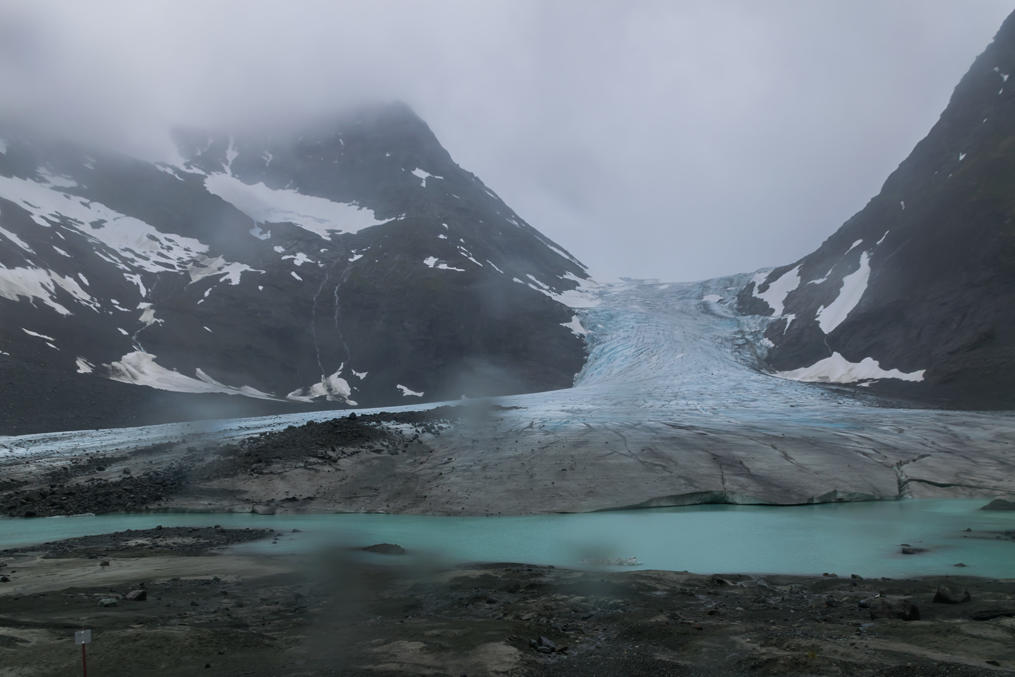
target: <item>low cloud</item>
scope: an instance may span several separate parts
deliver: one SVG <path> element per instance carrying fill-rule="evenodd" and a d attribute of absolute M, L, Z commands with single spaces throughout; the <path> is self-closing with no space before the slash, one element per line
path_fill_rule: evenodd
<path fill-rule="evenodd" d="M 66 132 L 141 153 L 160 153 L 169 124 L 241 127 L 288 124 L 368 100 L 405 99 L 429 123 L 459 163 L 478 174 L 525 218 L 589 264 L 595 275 L 692 279 L 788 262 L 812 249 L 864 203 L 935 121 L 956 83 L 1011 9 L 1009 2 L 927 3 L 921 0 L 843 3 L 796 0 L 711 2 L 535 0 L 319 1 L 159 0 L 133 1 L 0 1 L 0 115 L 26 117 Z"/>

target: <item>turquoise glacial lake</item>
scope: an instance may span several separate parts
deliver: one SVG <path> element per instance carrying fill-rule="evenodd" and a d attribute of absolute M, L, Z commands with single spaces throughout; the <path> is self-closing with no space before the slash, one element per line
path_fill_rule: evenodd
<path fill-rule="evenodd" d="M 278 515 L 175 513 L 122 514 L 28 519 L 0 519 L 0 549 L 73 537 L 157 526 L 207 526 L 272 528 L 284 534 L 276 542 L 264 541 L 236 546 L 238 552 L 273 554 L 309 553 L 331 547 L 362 546 L 383 542 L 402 544 L 412 556 L 443 564 L 474 562 L 520 562 L 572 567 L 601 566 L 606 562 L 635 558 L 638 564 L 615 567 L 622 570 L 645 568 L 710 573 L 721 572 L 850 575 L 900 577 L 947 574 L 1015 578 L 1015 542 L 1003 532 L 1015 530 L 1015 512 L 979 511 L 986 499 L 971 500 L 918 500 L 783 507 L 753 506 L 697 506 L 648 510 L 504 517 L 452 517 L 380 514 Z M 921 554 L 903 555 L 900 546 L 904 543 L 927 550 Z M 406 559 L 374 556 L 380 562 Z"/>

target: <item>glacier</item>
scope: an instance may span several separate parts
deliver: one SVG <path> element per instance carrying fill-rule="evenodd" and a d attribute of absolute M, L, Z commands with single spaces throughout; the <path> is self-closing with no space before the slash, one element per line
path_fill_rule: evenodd
<path fill-rule="evenodd" d="M 565 512 L 702 503 L 789 504 L 924 497 L 983 496 L 1015 492 L 1015 414 L 1007 412 L 967 412 L 887 407 L 858 391 L 787 380 L 757 369 L 766 349 L 761 335 L 771 318 L 739 315 L 733 310 L 736 292 L 752 278 L 747 274 L 690 283 L 627 280 L 587 290 L 574 315 L 587 332 L 589 358 L 571 388 L 495 398 L 496 407 L 483 408 L 438 435 L 425 435 L 423 441 L 433 449 L 433 463 L 410 467 L 394 465 L 387 485 L 375 496 L 343 507 L 353 510 L 455 514 Z M 0 466 L 15 463 L 59 464 L 75 454 L 143 448 L 164 442 L 219 443 L 339 414 L 321 411 L 289 415 L 0 438 Z M 431 409 L 445 403 L 420 403 L 384 408 L 388 411 Z M 406 495 L 405 479 L 410 477 L 418 495 Z"/>

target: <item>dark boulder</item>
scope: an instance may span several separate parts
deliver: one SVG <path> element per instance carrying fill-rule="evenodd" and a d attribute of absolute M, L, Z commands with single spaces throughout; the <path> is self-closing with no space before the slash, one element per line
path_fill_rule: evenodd
<path fill-rule="evenodd" d="M 1015 501 L 998 498 L 980 508 L 980 510 L 991 511 L 1015 511 Z"/>
<path fill-rule="evenodd" d="M 363 551 L 377 554 L 392 555 L 406 555 L 406 550 L 401 546 L 396 544 L 384 543 L 380 543 L 361 548 Z"/>
<path fill-rule="evenodd" d="M 970 601 L 971 597 L 969 591 L 965 589 L 961 595 L 947 586 L 939 586 L 936 591 L 933 600 L 934 603 L 957 604 Z"/>
<path fill-rule="evenodd" d="M 920 612 L 917 606 L 908 600 L 889 600 L 884 598 L 880 598 L 870 606 L 870 616 L 872 620 L 883 619 L 897 619 L 905 621 L 909 621 L 920 620 Z"/>
<path fill-rule="evenodd" d="M 147 598 L 147 591 L 143 589 L 136 589 L 132 590 L 125 595 L 124 599 L 130 601 L 145 601 Z"/>

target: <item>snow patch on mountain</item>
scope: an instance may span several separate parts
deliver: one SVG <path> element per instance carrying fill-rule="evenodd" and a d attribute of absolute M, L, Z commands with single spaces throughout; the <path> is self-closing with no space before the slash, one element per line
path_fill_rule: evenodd
<path fill-rule="evenodd" d="M 601 285 L 590 279 L 580 278 L 568 271 L 560 278 L 576 282 L 577 287 L 557 294 L 544 284 L 542 288 L 532 284 L 528 284 L 529 287 L 572 309 L 593 308 L 600 304 Z M 521 280 L 514 278 L 513 281 L 523 284 L 526 284 Z"/>
<path fill-rule="evenodd" d="M 86 374 L 94 372 L 94 365 L 84 358 L 80 356 L 78 356 L 75 361 L 76 369 L 76 373 L 81 374 Z"/>
<path fill-rule="evenodd" d="M 242 272 L 264 273 L 263 269 L 259 270 L 238 262 L 227 262 L 221 255 L 213 258 L 201 257 L 188 271 L 190 279 L 189 285 L 208 277 L 220 277 L 222 281 L 234 286 L 240 284 Z"/>
<path fill-rule="evenodd" d="M 15 234 L 1 227 L 0 228 L 0 234 L 23 250 L 31 254 L 35 254 L 34 250 L 23 240 Z M 0 216 L 2 216 L 2 212 L 0 212 Z"/>
<path fill-rule="evenodd" d="M 925 370 L 910 372 L 903 372 L 897 369 L 883 369 L 877 361 L 868 356 L 857 363 L 851 362 L 837 352 L 833 354 L 807 367 L 774 373 L 777 377 L 796 381 L 835 383 L 852 383 L 886 378 L 907 381 L 923 381 Z"/>
<path fill-rule="evenodd" d="M 24 328 L 21 329 L 25 334 L 51 342 L 56 340 L 53 337 Z"/>
<path fill-rule="evenodd" d="M 248 386 L 232 387 L 217 381 L 198 368 L 195 372 L 197 378 L 186 376 L 176 371 L 165 368 L 155 362 L 157 356 L 143 351 L 134 351 L 123 356 L 119 361 L 115 361 L 107 365 L 110 380 L 126 383 L 146 386 L 161 390 L 189 393 L 221 393 L 273 400 L 278 398 Z"/>
<path fill-rule="evenodd" d="M 800 267 L 799 265 L 782 274 L 779 278 L 771 282 L 765 292 L 758 292 L 758 285 L 757 280 L 753 295 L 762 300 L 774 310 L 774 317 L 779 317 L 783 314 L 785 300 L 789 293 L 797 289 L 801 281 L 799 275 Z"/>
<path fill-rule="evenodd" d="M 347 381 L 341 377 L 341 368 L 332 374 L 327 376 L 322 375 L 321 380 L 309 386 L 295 390 L 286 395 L 287 399 L 296 401 L 311 402 L 322 397 L 329 401 L 339 401 L 352 406 L 357 404 L 350 399 L 352 390 Z"/>
<path fill-rule="evenodd" d="M 143 302 L 138 304 L 137 309 L 142 311 L 139 320 L 144 327 L 148 327 L 154 324 L 162 324 L 163 320 L 155 317 L 155 310 L 153 304 L 148 302 Z"/>
<path fill-rule="evenodd" d="M 69 220 L 80 233 L 116 251 L 123 261 L 118 261 L 102 256 L 122 270 L 131 272 L 125 261 L 134 266 L 150 272 L 181 271 L 186 263 L 207 252 L 207 246 L 195 239 L 179 235 L 162 233 L 148 223 L 120 213 L 97 201 L 92 201 L 60 191 L 57 186 L 13 177 L 0 177 L 0 194 L 26 210 L 36 224 L 48 228 L 64 219 Z"/>
<path fill-rule="evenodd" d="M 579 317 L 577 315 L 573 315 L 570 321 L 566 323 L 561 323 L 561 326 L 569 329 L 575 336 L 582 337 L 586 336 L 588 332 L 582 324 Z"/>
<path fill-rule="evenodd" d="M 0 265 L 0 297 L 15 301 L 25 298 L 34 304 L 34 300 L 40 301 L 46 306 L 63 316 L 72 315 L 71 311 L 57 301 L 56 289 L 62 289 L 79 303 L 99 312 L 99 304 L 93 297 L 83 290 L 75 280 L 44 269 L 27 267 L 17 268 L 6 268 Z"/>
<path fill-rule="evenodd" d="M 271 239 L 271 234 L 270 230 L 261 228 L 261 225 L 255 224 L 248 232 L 254 237 L 260 240 L 265 241 Z"/>
<path fill-rule="evenodd" d="M 294 255 L 287 255 L 282 257 L 282 261 L 292 260 L 293 264 L 298 267 L 303 265 L 305 263 L 313 263 L 315 262 L 302 252 L 298 252 Z"/>
<path fill-rule="evenodd" d="M 262 183 L 248 184 L 228 174 L 217 173 L 207 176 L 204 183 L 207 190 L 233 205 L 258 223 L 290 222 L 327 240 L 334 232 L 355 233 L 365 228 L 381 224 L 372 210 L 353 204 L 336 202 L 323 198 L 303 194 L 291 189 L 273 189 Z"/>
<path fill-rule="evenodd" d="M 415 176 L 420 179 L 421 187 L 425 188 L 427 185 L 427 180 L 432 177 L 433 178 L 443 180 L 444 177 L 432 174 L 420 168 L 415 168 L 410 172 Z"/>
<path fill-rule="evenodd" d="M 828 306 L 821 306 L 817 312 L 816 319 L 822 331 L 826 334 L 830 333 L 843 322 L 860 301 L 867 287 L 870 275 L 869 256 L 867 252 L 861 252 L 859 266 L 857 270 L 843 277 L 839 294 Z"/>
<path fill-rule="evenodd" d="M 420 391 L 415 391 L 401 384 L 397 384 L 395 387 L 400 391 L 403 397 L 411 396 L 414 397 L 422 397 L 425 393 Z"/>

